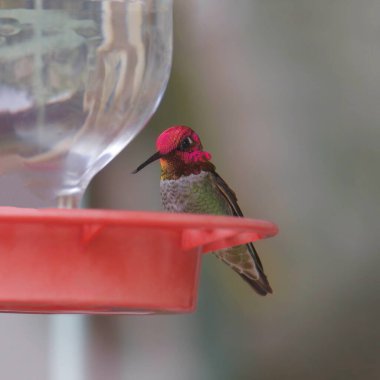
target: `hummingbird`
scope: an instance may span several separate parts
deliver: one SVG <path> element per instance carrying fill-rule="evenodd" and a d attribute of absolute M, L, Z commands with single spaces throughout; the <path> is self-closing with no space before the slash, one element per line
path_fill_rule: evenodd
<path fill-rule="evenodd" d="M 135 174 L 152 162 L 160 160 L 161 171 L 160 182 L 160 191 L 164 210 L 168 212 L 222 215 L 244 217 L 238 204 L 236 194 L 227 184 L 217 172 L 215 167 L 211 161 L 211 154 L 203 149 L 199 136 L 189 127 L 181 125 L 175 125 L 163 131 L 156 140 L 157 151 L 133 172 Z M 258 254 L 252 243 L 216 251 L 214 254 L 238 274 L 259 294 L 264 296 L 273 291 L 266 276 Z"/>

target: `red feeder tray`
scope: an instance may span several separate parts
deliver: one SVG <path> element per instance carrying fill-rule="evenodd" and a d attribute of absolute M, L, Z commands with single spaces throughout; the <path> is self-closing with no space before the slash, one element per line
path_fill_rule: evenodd
<path fill-rule="evenodd" d="M 201 215 L 99 210 L 29 209 L 2 207 L 0 211 L 0 312 L 55 313 L 88 313 L 99 314 L 172 312 L 183 313 L 193 311 L 196 306 L 201 255 L 207 252 L 272 236 L 277 233 L 277 227 L 270 222 L 243 218 Z"/>

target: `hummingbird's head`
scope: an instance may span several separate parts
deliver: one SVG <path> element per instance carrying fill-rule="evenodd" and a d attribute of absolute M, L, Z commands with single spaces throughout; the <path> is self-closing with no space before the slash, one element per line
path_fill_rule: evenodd
<path fill-rule="evenodd" d="M 201 170 L 209 171 L 214 169 L 214 165 L 210 163 L 211 153 L 204 151 L 199 137 L 192 129 L 186 126 L 172 126 L 161 133 L 156 140 L 156 144 L 157 152 L 137 168 L 133 173 L 136 173 L 152 162 L 160 159 L 161 169 L 161 179 L 173 179 L 178 178 L 183 175 L 195 174 L 199 174 Z"/>

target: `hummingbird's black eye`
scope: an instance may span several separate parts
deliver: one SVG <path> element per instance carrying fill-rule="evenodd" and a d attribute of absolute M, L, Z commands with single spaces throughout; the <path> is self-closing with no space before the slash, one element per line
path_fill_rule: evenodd
<path fill-rule="evenodd" d="M 193 145 L 194 141 L 189 137 L 185 137 L 181 142 L 178 149 L 181 151 L 185 151 Z"/>

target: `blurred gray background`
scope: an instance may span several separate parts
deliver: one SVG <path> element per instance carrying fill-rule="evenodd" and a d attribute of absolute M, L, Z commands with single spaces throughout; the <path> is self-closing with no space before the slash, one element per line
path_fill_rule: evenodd
<path fill-rule="evenodd" d="M 187 124 L 200 134 L 204 147 L 211 152 L 218 171 L 237 193 L 241 207 L 247 216 L 275 221 L 280 227 L 279 237 L 256 243 L 275 294 L 264 298 L 258 296 L 229 269 L 210 255 L 204 257 L 198 311 L 191 315 L 144 317 L 87 317 L 85 367 L 87 379 L 223 380 L 332 379 L 380 379 L 379 227 L 380 203 L 380 2 L 376 0 L 252 0 L 248 1 L 196 0 L 175 2 L 175 40 L 173 69 L 169 86 L 159 110 L 145 129 L 122 154 L 103 170 L 92 183 L 88 196 L 91 207 L 145 210 L 160 210 L 159 164 L 149 166 L 137 176 L 130 175 L 132 170 L 154 152 L 156 135 L 172 124 Z M 0 333 L 3 338 L 0 347 L 1 366 L 9 379 L 49 379 L 47 317 L 2 315 L 0 322 Z"/>

